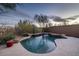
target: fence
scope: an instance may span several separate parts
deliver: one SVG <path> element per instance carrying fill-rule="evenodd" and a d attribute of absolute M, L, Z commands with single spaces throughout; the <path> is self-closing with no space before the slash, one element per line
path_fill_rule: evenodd
<path fill-rule="evenodd" d="M 47 31 L 54 33 L 61 34 L 66 34 L 68 36 L 79 37 L 79 25 L 69 25 L 65 26 L 54 26 L 47 29 Z"/>

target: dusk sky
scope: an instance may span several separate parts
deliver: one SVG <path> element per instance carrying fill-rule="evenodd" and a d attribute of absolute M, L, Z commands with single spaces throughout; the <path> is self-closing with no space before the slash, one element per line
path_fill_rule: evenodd
<path fill-rule="evenodd" d="M 29 17 L 32 21 L 35 14 L 44 14 L 50 16 L 58 16 L 64 18 L 71 17 L 69 16 L 79 15 L 79 4 L 69 4 L 67 3 L 63 4 L 65 3 L 61 4 L 62 3 L 58 4 L 60 3 L 55 4 L 57 3 L 45 4 L 35 4 L 29 3 L 31 4 L 27 3 L 25 4 L 23 4 L 16 7 L 16 11 L 17 9 L 16 13 L 15 11 L 11 11 L 7 13 L 3 14 L 0 15 L 0 23 L 3 22 L 8 22 L 12 24 L 16 24 L 20 19 L 27 19 L 29 15 Z"/>

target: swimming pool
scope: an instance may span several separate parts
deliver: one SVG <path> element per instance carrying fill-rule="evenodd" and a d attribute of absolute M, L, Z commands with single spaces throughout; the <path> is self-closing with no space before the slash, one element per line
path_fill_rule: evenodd
<path fill-rule="evenodd" d="M 22 46 L 29 51 L 35 53 L 47 53 L 52 51 L 55 50 L 55 49 L 57 46 L 55 42 L 56 37 L 54 37 L 50 35 L 46 35 L 48 34 L 45 35 L 41 36 L 43 35 L 38 36 L 30 37 L 32 38 L 25 39 L 21 41 Z"/>

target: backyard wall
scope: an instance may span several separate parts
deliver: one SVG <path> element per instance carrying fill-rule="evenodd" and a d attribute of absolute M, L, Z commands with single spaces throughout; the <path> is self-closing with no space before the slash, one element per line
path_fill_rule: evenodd
<path fill-rule="evenodd" d="M 79 37 L 79 25 L 69 25 L 65 26 L 54 26 L 47 29 L 47 31 L 54 33 L 61 34 L 66 34 L 68 36 Z"/>

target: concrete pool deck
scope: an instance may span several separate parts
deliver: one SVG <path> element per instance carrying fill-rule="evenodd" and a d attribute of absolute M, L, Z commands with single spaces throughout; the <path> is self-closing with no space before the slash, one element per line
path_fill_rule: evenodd
<path fill-rule="evenodd" d="M 55 41 L 57 45 L 57 48 L 53 51 L 48 53 L 42 54 L 38 54 L 32 53 L 28 51 L 23 47 L 21 47 L 23 46 L 19 43 L 14 44 L 14 46 L 9 48 L 5 48 L 1 49 L 0 47 L 0 56 L 79 56 L 79 38 L 71 37 L 67 37 L 67 39 L 56 39 Z"/>

